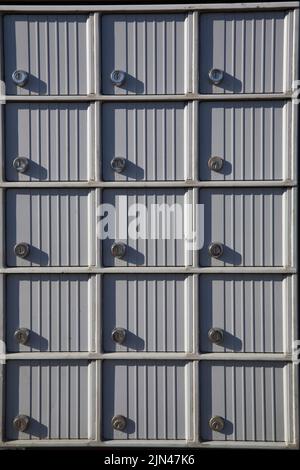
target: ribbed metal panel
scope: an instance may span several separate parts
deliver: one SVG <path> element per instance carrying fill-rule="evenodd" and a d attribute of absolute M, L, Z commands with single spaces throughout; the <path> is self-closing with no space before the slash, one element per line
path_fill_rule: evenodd
<path fill-rule="evenodd" d="M 6 94 L 31 95 L 74 95 L 87 93 L 87 75 L 88 71 L 87 60 L 87 16 L 81 15 L 10 15 L 4 16 L 4 47 Z M 15 86 L 12 80 L 12 73 L 17 69 L 26 70 L 30 75 L 28 83 L 23 88 Z"/>
<path fill-rule="evenodd" d="M 185 362 L 175 363 L 171 361 L 156 363 L 152 361 L 143 362 L 115 361 L 106 361 L 103 366 L 103 439 L 189 439 L 188 427 L 191 386 L 191 365 Z M 112 428 L 111 421 L 112 417 L 118 414 L 124 415 L 127 419 L 127 425 L 125 431 L 116 431 Z"/>
<path fill-rule="evenodd" d="M 172 190 L 121 190 L 103 190 L 103 203 L 110 204 L 116 208 L 115 214 L 108 218 L 108 222 L 115 220 L 115 227 L 113 237 L 103 240 L 103 261 L 105 266 L 109 266 L 114 265 L 118 266 L 135 265 L 158 266 L 182 266 L 186 264 L 185 239 L 175 238 L 176 234 L 175 227 L 177 222 L 180 229 L 184 230 L 184 203 L 187 202 L 188 192 L 182 189 Z M 121 259 L 114 258 L 111 254 L 110 249 L 112 244 L 115 240 L 115 235 L 120 233 L 120 228 L 119 221 L 122 221 L 122 226 L 125 231 L 124 236 L 118 237 L 117 241 L 123 240 L 127 247 L 125 257 Z M 169 212 L 160 211 L 160 219 L 157 217 L 157 226 L 162 228 L 160 234 L 156 239 L 150 236 L 152 229 L 154 232 L 154 223 L 148 223 L 151 218 L 151 204 L 168 205 L 167 209 Z M 134 230 L 136 226 L 135 220 L 137 211 L 133 209 L 135 204 L 140 204 L 145 206 L 147 210 L 147 224 L 140 223 L 140 230 L 144 230 L 146 236 L 144 240 L 141 233 Z M 178 218 L 178 212 L 172 209 L 173 204 L 177 204 L 181 210 L 182 217 Z M 142 220 L 142 213 L 138 207 L 140 220 Z M 163 230 L 165 230 L 165 239 L 163 239 Z M 162 214 L 167 214 L 165 218 Z M 137 239 L 133 239 L 134 234 Z M 169 221 L 167 219 L 169 213 Z"/>
<path fill-rule="evenodd" d="M 89 154 L 88 136 L 89 130 L 88 126 L 90 117 L 89 107 L 86 103 L 70 104 L 13 104 L 6 104 L 6 178 L 10 181 L 80 181 L 88 179 Z M 30 159 L 30 165 L 26 173 L 18 173 L 13 166 L 13 161 L 18 155 Z"/>
<path fill-rule="evenodd" d="M 200 402 L 201 440 L 226 440 L 241 441 L 284 442 L 286 438 L 286 424 L 291 417 L 289 413 L 287 389 L 290 372 L 290 366 L 284 363 L 234 362 L 203 362 L 200 366 Z M 225 418 L 225 426 L 223 432 L 214 432 L 208 427 L 209 418 L 217 415 Z"/>
<path fill-rule="evenodd" d="M 200 261 L 202 266 L 228 266 L 232 265 L 239 266 L 278 266 L 285 265 L 287 261 L 287 245 L 285 247 L 288 223 L 287 209 L 289 194 L 285 189 L 246 189 L 242 190 L 226 189 L 200 190 L 200 203 L 204 205 L 204 209 L 206 220 L 204 228 L 204 246 L 200 253 Z M 208 247 L 211 242 L 221 242 L 224 246 L 224 253 L 219 259 L 211 258 L 208 252 Z"/>
<path fill-rule="evenodd" d="M 6 367 L 6 388 L 7 392 L 6 417 L 6 436 L 7 440 L 24 439 L 79 439 L 94 438 L 94 433 L 92 417 L 94 412 L 94 403 L 92 397 L 95 381 L 94 376 L 94 365 L 84 361 L 49 361 L 11 361 Z M 30 417 L 30 423 L 28 429 L 24 432 L 19 432 L 15 430 L 12 423 L 14 418 L 19 414 L 24 414 Z"/>
<path fill-rule="evenodd" d="M 181 275 L 105 275 L 103 283 L 103 342 L 105 351 L 160 351 L 164 352 L 190 351 L 192 346 L 192 335 L 193 327 L 191 315 L 193 290 L 192 277 Z M 111 331 L 118 326 L 126 329 L 126 341 L 121 345 L 116 344 L 111 337 Z"/>
<path fill-rule="evenodd" d="M 200 350 L 204 352 L 262 352 L 269 353 L 286 352 L 286 344 L 290 345 L 291 335 L 290 312 L 288 306 L 288 301 L 291 293 L 290 289 L 289 278 L 280 275 L 276 276 L 261 275 L 201 275 L 199 288 L 200 304 Z M 207 333 L 211 327 L 220 328 L 224 331 L 224 340 L 222 344 L 218 345 L 213 344 L 209 341 Z"/>
<path fill-rule="evenodd" d="M 185 81 L 186 39 L 186 16 L 182 14 L 125 14 L 120 15 L 104 15 L 102 19 L 102 84 L 104 94 L 183 94 L 186 88 Z M 126 72 L 126 82 L 120 87 L 115 87 L 110 80 L 110 75 L 113 70 L 120 70 Z M 107 54 L 107 44 L 111 48 Z"/>
<path fill-rule="evenodd" d="M 70 266 L 89 265 L 93 255 L 89 237 L 94 233 L 93 226 L 90 217 L 93 193 L 86 190 L 71 189 L 67 190 L 43 189 L 36 189 L 24 190 L 8 190 L 6 197 L 6 210 L 7 222 L 6 235 L 7 265 L 12 266 Z M 16 257 L 14 253 L 14 245 L 21 242 L 30 243 L 30 255 L 24 259 Z"/>
<path fill-rule="evenodd" d="M 188 106 L 183 103 L 111 103 L 103 105 L 102 124 L 103 148 L 103 174 L 104 180 L 128 181 L 133 180 L 148 180 L 152 181 L 169 180 L 184 180 L 186 176 L 189 153 L 189 144 L 188 139 L 189 133 Z M 126 167 L 123 173 L 117 173 L 112 170 L 110 163 L 115 156 L 126 158 Z"/>
<path fill-rule="evenodd" d="M 200 103 L 199 130 L 200 153 L 199 155 L 200 179 L 205 180 L 279 180 L 286 176 L 285 168 L 289 157 L 289 147 L 290 143 L 289 126 L 290 115 L 288 102 L 280 101 L 261 101 L 257 102 L 216 102 Z M 219 156 L 225 160 L 223 169 L 218 172 L 209 170 L 207 162 L 211 156 Z"/>
<path fill-rule="evenodd" d="M 268 93 L 286 91 L 291 87 L 292 59 L 292 31 L 290 14 L 284 11 L 271 12 L 251 12 L 202 14 L 200 18 L 200 90 L 204 93 Z M 218 85 L 212 85 L 207 77 L 211 68 L 217 68 L 223 70 L 225 74 L 223 81 Z"/>
<path fill-rule="evenodd" d="M 49 275 L 29 274 L 25 275 L 8 275 L 6 282 L 6 293 L 7 297 L 6 306 L 8 314 L 6 324 L 6 343 L 8 351 L 12 352 L 51 351 L 89 351 L 91 347 L 92 320 L 94 316 L 93 307 L 94 288 L 93 279 L 87 275 Z M 14 338 L 14 333 L 19 328 L 26 328 L 30 330 L 29 342 L 25 345 L 19 345 Z"/>

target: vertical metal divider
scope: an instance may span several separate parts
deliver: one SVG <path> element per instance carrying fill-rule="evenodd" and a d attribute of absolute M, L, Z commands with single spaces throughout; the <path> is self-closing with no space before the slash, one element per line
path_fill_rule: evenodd
<path fill-rule="evenodd" d="M 192 17 L 192 68 L 192 92 L 196 95 L 199 89 L 199 66 L 198 64 L 199 50 L 198 38 L 199 34 L 199 13 L 195 11 L 191 13 Z M 192 134 L 192 178 L 194 182 L 199 180 L 198 162 L 199 160 L 199 143 L 198 139 L 199 131 L 199 124 L 198 120 L 199 114 L 199 103 L 196 99 L 192 104 L 193 125 Z M 192 416 L 193 426 L 193 439 L 195 443 L 199 443 L 199 404 L 200 400 L 199 393 L 199 361 L 193 361 L 193 398 L 191 401 L 193 404 Z M 199 274 L 193 274 L 193 306 L 192 310 L 193 314 L 193 353 L 199 353 L 199 317 L 200 313 L 199 300 Z M 199 198 L 199 188 L 192 188 L 194 230 L 197 231 L 198 227 L 197 222 L 199 214 L 197 215 Z M 199 250 L 194 247 L 193 256 L 193 267 L 196 268 L 199 266 Z"/>
<path fill-rule="evenodd" d="M 299 333 L 298 282 L 298 229 L 297 225 L 299 208 L 298 205 L 298 188 L 299 182 L 298 177 L 299 168 L 298 164 L 299 150 L 299 108 L 300 104 L 292 100 L 291 104 L 292 120 L 292 134 L 291 139 L 293 148 L 291 154 L 291 165 L 290 163 L 291 172 L 290 176 L 292 180 L 296 182 L 296 187 L 287 190 L 291 192 L 291 209 L 292 241 L 290 249 L 291 255 L 291 266 L 296 269 L 297 274 L 291 276 L 291 290 L 290 295 L 291 301 L 292 323 L 292 341 L 300 339 Z M 289 384 L 293 392 L 292 407 L 292 413 L 294 426 L 290 426 L 293 430 L 293 435 L 291 437 L 297 447 L 300 447 L 299 436 L 299 412 L 300 408 L 299 399 L 299 365 L 296 363 L 292 363 L 292 384 Z M 299 55 L 300 51 L 299 44 L 299 9 L 294 9 L 293 14 L 293 64 L 292 81 L 299 80 L 300 64 Z M 298 350 L 298 346 L 292 344 L 291 347 Z M 297 359 L 300 360 L 300 353 Z M 299 83 L 297 91 L 300 89 Z"/>
<path fill-rule="evenodd" d="M 94 177 L 96 182 L 102 181 L 102 147 L 101 124 L 102 102 L 97 100 L 94 104 L 94 157 L 95 161 L 94 165 L 95 171 Z M 94 81 L 94 94 L 101 95 L 101 13 L 95 13 L 94 16 L 94 69 L 93 73 Z M 95 295 L 95 326 L 94 330 L 95 338 L 95 353 L 103 353 L 102 342 L 102 282 L 103 278 L 102 274 L 96 274 L 94 286 L 96 290 Z M 101 441 L 102 417 L 102 359 L 96 361 L 95 375 L 96 374 L 95 386 L 96 412 L 96 427 L 95 438 L 100 446 Z M 97 224 L 98 222 L 98 208 L 102 201 L 102 188 L 95 188 L 95 209 L 94 214 L 96 222 L 95 227 L 95 246 L 96 254 L 95 259 L 97 267 L 102 267 L 102 243 L 98 236 Z"/>
<path fill-rule="evenodd" d="M 5 333 L 5 274 L 1 274 L 0 277 L 0 447 L 4 440 L 4 429 L 5 409 L 4 405 L 5 401 L 5 356 L 6 352 Z M 5 97 L 6 93 L 5 88 L 3 64 L 3 58 L 4 54 L 3 47 L 3 16 L 1 13 L 0 18 L 0 185 L 4 182 L 4 163 L 5 159 L 4 138 L 4 115 Z M 5 268 L 5 197 L 5 189 L 0 187 L 0 264 L 0 268 Z"/>

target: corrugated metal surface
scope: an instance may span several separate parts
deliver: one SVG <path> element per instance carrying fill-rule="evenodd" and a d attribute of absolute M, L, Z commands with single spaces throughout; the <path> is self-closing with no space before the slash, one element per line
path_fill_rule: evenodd
<path fill-rule="evenodd" d="M 289 104 L 284 101 L 272 102 L 261 101 L 257 102 L 209 102 L 200 104 L 199 129 L 200 153 L 199 157 L 200 167 L 200 180 L 279 180 L 286 176 L 285 169 L 289 158 L 290 132 L 288 125 L 290 119 Z M 208 159 L 212 156 L 219 156 L 225 160 L 223 168 L 220 172 L 212 171 L 208 168 Z"/>
<path fill-rule="evenodd" d="M 268 93 L 286 91 L 291 87 L 291 75 L 292 69 L 291 65 L 292 29 L 288 13 L 283 11 L 272 12 L 248 12 L 203 14 L 200 18 L 200 62 L 199 66 L 200 74 L 200 91 L 204 93 Z M 225 74 L 222 82 L 216 86 L 211 84 L 208 78 L 208 73 L 211 68 L 217 68 L 223 70 Z"/>
<path fill-rule="evenodd" d="M 140 14 L 104 15 L 102 21 L 102 85 L 104 94 L 180 94 L 186 91 L 185 77 L 185 63 L 187 59 L 186 30 L 186 16 L 182 14 L 166 14 Z M 110 75 L 113 70 L 120 70 L 126 73 L 126 80 L 122 87 L 115 87 L 110 80 Z M 107 44 L 111 48 L 107 54 Z"/>
<path fill-rule="evenodd" d="M 93 399 L 95 380 L 93 376 L 94 365 L 84 361 L 11 361 L 6 368 L 6 386 L 7 394 L 6 417 L 6 438 L 10 440 L 19 439 L 84 439 L 94 437 L 93 422 L 92 418 L 94 411 L 94 397 Z M 14 429 L 11 421 L 19 414 L 24 414 L 30 416 L 30 423 L 28 429 L 24 432 L 19 432 Z"/>
<path fill-rule="evenodd" d="M 20 190 L 7 190 L 6 203 L 7 226 L 6 230 L 7 256 L 7 265 L 12 266 L 51 266 L 69 266 L 89 265 L 91 259 L 93 259 L 92 246 L 89 242 L 89 238 L 93 232 L 93 221 L 90 221 L 91 205 L 94 194 L 88 190 L 64 189 L 59 190 L 51 189 L 24 189 Z M 30 255 L 25 259 L 17 258 L 14 253 L 14 245 L 21 242 L 30 243 Z"/>
<path fill-rule="evenodd" d="M 175 363 L 171 361 L 155 363 L 151 361 L 144 362 L 112 361 L 105 361 L 103 367 L 103 439 L 189 439 L 188 416 L 190 403 L 191 383 L 191 365 L 185 362 Z M 112 417 L 118 414 L 124 415 L 127 419 L 127 425 L 125 431 L 113 431 L 111 424 Z"/>
<path fill-rule="evenodd" d="M 87 62 L 87 16 L 83 15 L 8 15 L 4 17 L 4 49 L 6 93 L 22 95 L 74 95 L 87 93 L 87 75 L 88 71 Z M 30 74 L 29 81 L 25 87 L 15 87 L 11 77 L 13 72 L 18 69 L 24 70 Z"/>
<path fill-rule="evenodd" d="M 192 346 L 193 321 L 191 315 L 193 289 L 191 277 L 182 275 L 128 275 L 104 275 L 103 280 L 103 342 L 105 351 L 166 351 L 170 352 L 183 351 L 190 351 Z M 116 344 L 111 337 L 111 331 L 118 326 L 126 329 L 126 341 L 121 345 Z"/>
<path fill-rule="evenodd" d="M 69 181 L 80 181 L 88 179 L 89 154 L 89 127 L 90 117 L 89 105 L 85 103 L 67 104 L 52 103 L 48 104 L 11 104 L 6 104 L 6 178 L 10 181 Z M 26 157 L 31 161 L 27 173 L 18 173 L 13 166 L 13 162 L 16 157 Z"/>
<path fill-rule="evenodd" d="M 93 306 L 95 293 L 94 288 L 94 279 L 87 275 L 68 275 L 64 274 L 58 275 L 48 275 L 30 274 L 28 275 L 11 275 L 7 277 L 6 285 L 7 305 L 8 316 L 6 324 L 6 343 L 8 351 L 20 351 L 24 352 L 37 351 L 87 351 L 91 350 L 92 321 L 94 317 Z M 19 345 L 14 338 L 14 333 L 19 328 L 26 328 L 30 330 L 29 342 L 25 345 Z"/>
<path fill-rule="evenodd" d="M 176 222 L 183 228 L 184 220 L 184 210 L 183 203 L 187 202 L 188 192 L 182 188 L 175 191 L 167 189 L 163 190 L 118 190 L 103 190 L 103 203 L 112 205 L 116 207 L 115 228 L 114 234 L 118 234 L 119 230 L 118 220 L 125 220 L 123 227 L 128 227 L 127 234 L 125 232 L 123 237 L 119 237 L 118 241 L 123 240 L 127 245 L 126 253 L 124 259 L 117 259 L 112 256 L 110 250 L 112 244 L 115 240 L 115 237 L 103 240 L 103 262 L 105 266 L 109 266 L 114 265 L 118 266 L 135 265 L 158 266 L 182 266 L 186 263 L 185 240 L 175 238 L 176 233 L 174 229 Z M 137 211 L 132 209 L 128 210 L 132 204 L 144 204 L 148 211 L 148 222 L 151 217 L 150 204 L 156 204 L 160 205 L 167 204 L 170 206 L 177 204 L 181 209 L 182 218 L 179 220 L 178 213 L 174 210 L 169 211 L 170 216 L 168 221 L 162 214 L 168 214 L 168 212 L 160 212 L 160 219 L 157 219 L 157 226 L 161 220 L 161 235 L 156 239 L 150 236 L 152 228 L 154 231 L 154 224 L 149 223 L 140 225 L 140 230 L 144 230 L 147 238 L 142 239 L 142 232 L 137 233 L 134 229 L 136 226 L 135 220 Z M 137 240 L 127 237 L 131 226 L 131 235 L 136 235 Z M 170 230 L 170 238 L 163 239 L 162 237 L 164 228 L 167 237 Z M 142 213 L 141 211 L 139 217 L 142 218 Z"/>
<path fill-rule="evenodd" d="M 186 180 L 189 154 L 189 144 L 188 140 L 189 134 L 188 106 L 184 103 L 109 103 L 103 105 L 102 120 L 102 126 L 103 144 L 102 148 L 103 156 L 103 176 L 104 180 L 128 181 L 133 180 Z M 126 168 L 122 174 L 114 172 L 111 167 L 110 162 L 116 156 L 126 158 Z"/>
<path fill-rule="evenodd" d="M 288 415 L 289 411 L 288 404 L 287 386 L 290 370 L 290 366 L 284 363 L 234 362 L 216 362 L 208 363 L 204 362 L 200 365 L 201 427 L 201 440 L 220 440 L 278 442 L 284 442 L 286 438 L 286 424 L 292 417 Z M 222 432 L 212 432 L 208 426 L 209 418 L 217 415 L 225 418 L 225 426 Z"/>
<path fill-rule="evenodd" d="M 200 263 L 204 266 L 228 266 L 232 265 L 239 266 L 276 266 L 285 265 L 287 261 L 284 243 L 286 239 L 288 223 L 287 212 L 287 205 L 290 195 L 284 189 L 227 189 L 207 189 L 200 191 L 200 201 L 204 206 L 206 221 L 204 231 L 205 242 L 200 254 Z M 208 245 L 212 242 L 221 242 L 224 246 L 224 254 L 218 259 L 211 258 L 208 253 Z"/>
<path fill-rule="evenodd" d="M 291 313 L 289 307 L 290 289 L 289 278 L 280 275 L 276 276 L 264 275 L 215 275 L 201 275 L 199 284 L 200 308 L 199 316 L 200 320 L 200 351 L 205 352 L 221 352 L 225 351 L 232 352 L 284 352 L 288 345 L 290 349 L 291 332 Z M 224 332 L 224 342 L 220 345 L 214 345 L 209 341 L 207 333 L 211 327 L 221 328 Z"/>

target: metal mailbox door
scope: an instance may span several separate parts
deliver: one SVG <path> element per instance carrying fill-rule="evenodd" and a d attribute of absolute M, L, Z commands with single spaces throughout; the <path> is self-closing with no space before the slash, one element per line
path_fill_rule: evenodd
<path fill-rule="evenodd" d="M 291 2 L 261 2 L 257 4 L 121 4 L 104 4 L 13 6 L 0 5 L 0 68 L 1 90 L 0 120 L 0 303 L 0 403 L 0 447 L 37 446 L 139 446 L 287 448 L 299 446 L 298 368 L 295 347 L 298 335 L 296 273 L 297 162 L 298 114 L 294 91 L 298 77 L 299 3 Z"/>

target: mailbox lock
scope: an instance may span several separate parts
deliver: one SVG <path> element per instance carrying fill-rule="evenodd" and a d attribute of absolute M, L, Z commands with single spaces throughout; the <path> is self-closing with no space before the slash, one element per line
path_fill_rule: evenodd
<path fill-rule="evenodd" d="M 122 415 L 115 415 L 112 419 L 112 426 L 115 430 L 122 431 L 126 428 L 127 422 L 126 418 Z"/>
<path fill-rule="evenodd" d="M 111 247 L 111 252 L 112 256 L 120 259 L 124 257 L 126 252 L 126 246 L 124 243 L 118 242 L 114 242 Z"/>
<path fill-rule="evenodd" d="M 26 328 L 20 328 L 16 330 L 14 334 L 14 337 L 17 343 L 24 345 L 26 345 L 28 342 L 30 334 L 30 331 Z"/>
<path fill-rule="evenodd" d="M 13 425 L 15 429 L 21 432 L 23 432 L 28 428 L 30 419 L 29 418 L 28 416 L 24 415 L 19 415 L 15 417 L 13 421 Z"/>
<path fill-rule="evenodd" d="M 30 245 L 24 242 L 22 242 L 15 245 L 14 248 L 15 255 L 21 258 L 25 258 L 29 255 L 30 249 Z"/>
<path fill-rule="evenodd" d="M 211 342 L 216 344 L 220 344 L 222 343 L 224 338 L 223 332 L 224 331 L 218 328 L 211 328 L 208 332 L 208 337 Z"/>
<path fill-rule="evenodd" d="M 13 160 L 13 166 L 16 171 L 20 173 L 24 173 L 28 170 L 29 164 L 29 159 L 25 157 L 18 157 Z"/>
<path fill-rule="evenodd" d="M 28 82 L 29 76 L 28 72 L 27 72 L 23 70 L 15 70 L 12 75 L 12 79 L 16 86 L 23 87 Z"/>
<path fill-rule="evenodd" d="M 111 161 L 111 167 L 114 171 L 118 173 L 122 173 L 124 171 L 126 164 L 126 159 L 122 157 L 114 157 Z"/>
<path fill-rule="evenodd" d="M 215 242 L 213 243 L 211 243 L 208 248 L 209 254 L 211 257 L 215 258 L 219 258 L 223 253 L 223 246 L 221 243 Z"/>
<path fill-rule="evenodd" d="M 120 87 L 125 81 L 126 76 L 124 72 L 119 70 L 113 70 L 111 73 L 110 77 L 113 84 L 116 86 Z"/>
<path fill-rule="evenodd" d="M 220 432 L 224 429 L 225 423 L 223 418 L 219 416 L 213 416 L 209 421 L 209 426 L 212 430 L 216 432 Z"/>
<path fill-rule="evenodd" d="M 209 157 L 208 164 L 209 169 L 217 172 L 222 170 L 224 164 L 224 160 L 220 157 L 216 156 L 214 156 L 210 158 Z"/>
<path fill-rule="evenodd" d="M 114 328 L 111 335 L 113 341 L 119 344 L 121 344 L 125 341 L 126 335 L 126 330 L 122 328 Z"/>
<path fill-rule="evenodd" d="M 209 79 L 212 83 L 216 85 L 220 83 L 223 79 L 224 77 L 224 73 L 222 70 L 215 68 L 214 68 L 210 70 L 208 74 L 209 78 Z"/>

